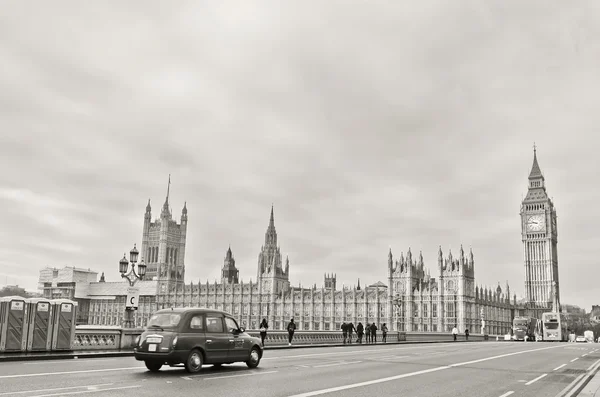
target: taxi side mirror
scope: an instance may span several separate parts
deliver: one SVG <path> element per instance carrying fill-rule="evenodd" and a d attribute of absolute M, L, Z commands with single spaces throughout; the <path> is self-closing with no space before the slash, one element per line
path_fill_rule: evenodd
<path fill-rule="evenodd" d="M 245 328 L 244 327 L 240 327 L 239 330 L 240 333 L 244 333 L 245 332 Z"/>

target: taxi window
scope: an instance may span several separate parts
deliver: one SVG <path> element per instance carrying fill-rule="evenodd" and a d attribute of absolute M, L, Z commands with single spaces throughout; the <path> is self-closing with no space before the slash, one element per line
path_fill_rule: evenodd
<path fill-rule="evenodd" d="M 201 331 L 204 330 L 203 316 L 199 315 L 195 315 L 190 321 L 190 329 L 195 330 Z"/>
<path fill-rule="evenodd" d="M 237 322 L 233 319 L 229 317 L 225 317 L 225 322 L 227 327 L 227 331 L 231 333 L 238 330 L 239 328 Z"/>
<path fill-rule="evenodd" d="M 224 332 L 222 319 L 221 317 L 213 316 L 207 316 L 206 320 L 207 328 L 206 327 L 207 332 L 216 332 L 220 333 Z"/>

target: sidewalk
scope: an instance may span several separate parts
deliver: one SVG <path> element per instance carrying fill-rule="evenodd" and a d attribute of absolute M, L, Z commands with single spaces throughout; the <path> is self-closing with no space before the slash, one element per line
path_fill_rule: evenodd
<path fill-rule="evenodd" d="M 592 397 L 597 395 L 600 396 L 600 374 L 596 369 L 596 374 L 589 381 L 579 393 L 574 395 L 580 397 Z"/>
<path fill-rule="evenodd" d="M 132 348 L 131 350 L 116 350 L 82 351 L 40 352 L 28 352 L 4 353 L 0 354 L 0 362 L 20 361 L 41 360 L 76 359 L 91 358 L 114 357 L 125 357 L 134 355 Z M 314 348 L 339 347 L 347 346 L 350 347 L 364 346 L 410 344 L 441 343 L 464 343 L 468 341 L 451 341 L 444 340 L 440 341 L 401 341 L 371 344 L 357 344 L 359 343 L 345 344 L 341 343 L 337 344 L 303 344 L 289 346 L 288 344 L 265 346 L 264 350 L 276 350 L 291 349 Z"/>
<path fill-rule="evenodd" d="M 590 366 L 585 373 L 576 378 L 575 380 L 559 393 L 556 397 L 593 397 L 597 395 L 600 396 L 600 359 Z"/>

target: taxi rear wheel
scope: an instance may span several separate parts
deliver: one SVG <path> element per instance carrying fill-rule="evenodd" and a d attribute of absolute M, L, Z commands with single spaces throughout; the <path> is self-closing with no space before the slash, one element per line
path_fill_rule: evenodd
<path fill-rule="evenodd" d="M 161 362 L 149 360 L 146 360 L 145 363 L 146 366 L 148 370 L 149 370 L 152 372 L 158 372 L 162 366 L 163 365 Z"/>
<path fill-rule="evenodd" d="M 202 353 L 197 349 L 193 349 L 189 354 L 187 359 L 185 363 L 185 367 L 188 373 L 193 373 L 199 372 L 202 368 L 203 360 Z"/>
<path fill-rule="evenodd" d="M 250 355 L 249 359 L 246 363 L 249 368 L 254 368 L 258 367 L 261 357 L 259 349 L 257 347 L 253 347 L 250 353 Z"/>

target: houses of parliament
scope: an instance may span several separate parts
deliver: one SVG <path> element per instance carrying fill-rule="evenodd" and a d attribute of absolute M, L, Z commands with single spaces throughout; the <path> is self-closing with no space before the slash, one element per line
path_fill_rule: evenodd
<path fill-rule="evenodd" d="M 173 219 L 169 201 L 169 189 L 159 217 L 153 221 L 151 204 L 147 205 L 143 224 L 141 256 L 147 264 L 147 272 L 144 280 L 138 283 L 140 290 L 139 306 L 135 316 L 137 326 L 144 326 L 155 309 L 174 307 L 208 307 L 229 312 L 249 329 L 256 329 L 262 318 L 266 318 L 271 329 L 283 329 L 290 319 L 294 318 L 299 330 L 339 330 L 342 322 L 387 324 L 390 330 L 433 332 L 448 332 L 456 325 L 461 333 L 466 329 L 478 334 L 483 324 L 488 334 L 505 334 L 510 332 L 514 315 L 559 308 L 556 211 L 546 192 L 545 181 L 534 150 L 533 165 L 528 178 L 528 192 L 521 206 L 521 224 L 525 271 L 525 301 L 518 302 L 507 284 L 493 288 L 477 285 L 475 277 L 476 258 L 471 249 L 466 253 L 462 246 L 456 254 L 440 247 L 435 262 L 439 274 L 438 278 L 431 277 L 422 254 L 410 249 L 395 256 L 391 248 L 381 265 L 387 267 L 387 284 L 380 282 L 370 285 L 338 288 L 335 274 L 325 274 L 322 287 L 294 287 L 290 281 L 291 269 L 290 260 L 282 255 L 276 230 L 274 210 L 272 206 L 262 246 L 258 252 L 256 280 L 242 283 L 231 246 L 226 250 L 220 282 L 185 282 L 185 253 L 188 210 L 184 203 L 179 223 Z M 93 325 L 121 325 L 128 285 L 124 282 L 106 282 L 103 273 L 99 282 L 95 271 L 67 267 L 63 269 L 47 268 L 40 271 L 40 287 L 46 296 L 74 299 L 80 303 L 78 322 Z"/>

